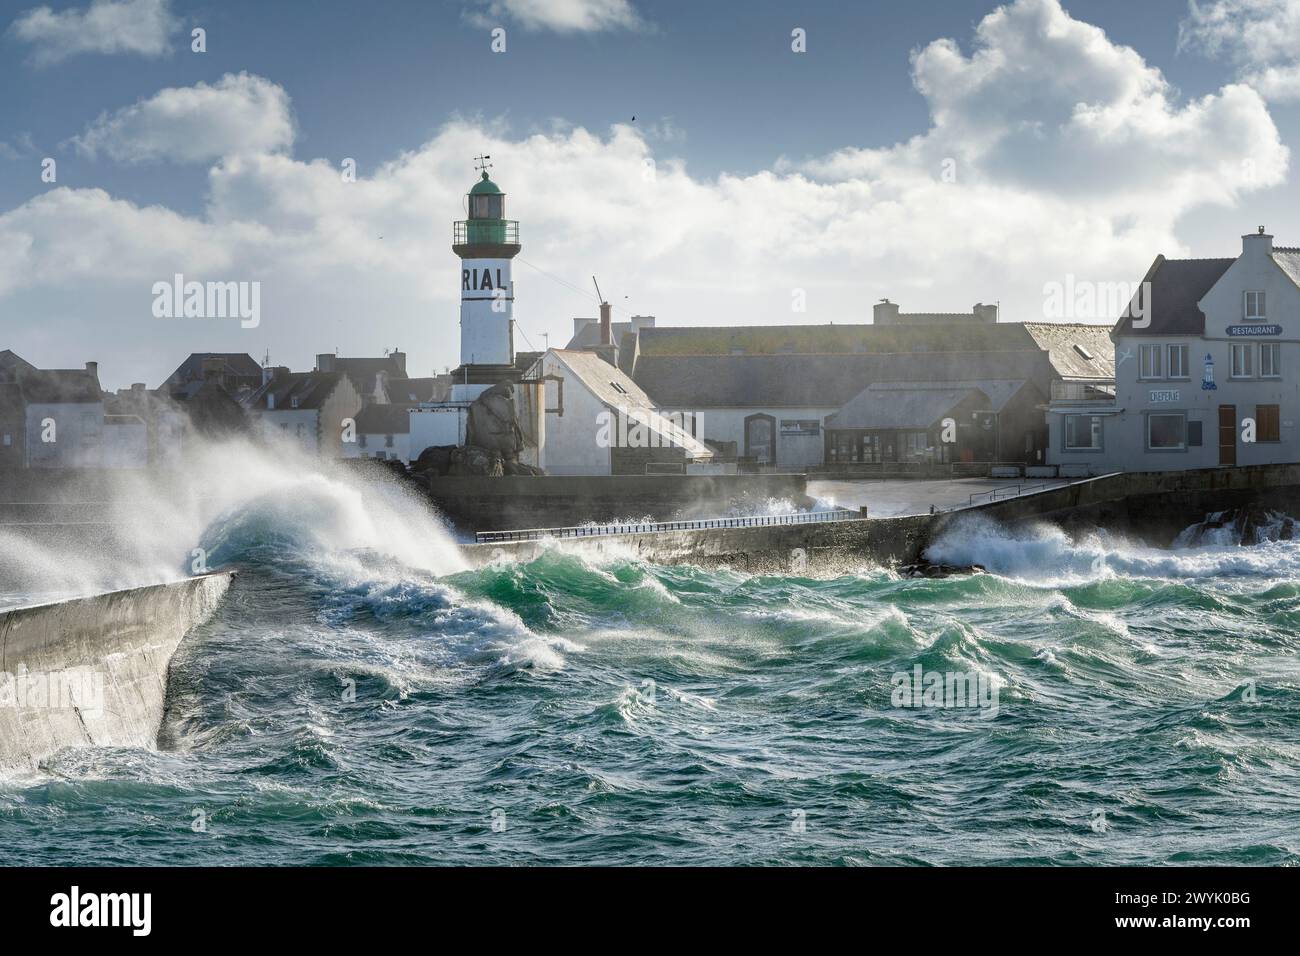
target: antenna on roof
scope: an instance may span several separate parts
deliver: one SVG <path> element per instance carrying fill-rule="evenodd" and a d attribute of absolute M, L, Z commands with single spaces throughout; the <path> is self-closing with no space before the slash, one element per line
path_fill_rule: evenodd
<path fill-rule="evenodd" d="M 604 304 L 605 300 L 599 288 L 599 286 L 595 276 L 593 275 L 592 277 L 596 290 L 599 302 Z"/>
<path fill-rule="evenodd" d="M 475 158 L 475 170 L 485 173 L 488 169 L 492 168 L 492 164 L 487 161 L 491 159 L 491 156 L 486 154 L 481 154 Z"/>

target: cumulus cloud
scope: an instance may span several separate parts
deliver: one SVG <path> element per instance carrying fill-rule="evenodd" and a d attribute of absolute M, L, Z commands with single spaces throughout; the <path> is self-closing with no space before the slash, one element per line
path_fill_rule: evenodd
<path fill-rule="evenodd" d="M 1056 0 L 1018 0 L 983 19 L 967 52 L 954 40 L 938 40 L 914 54 L 913 79 L 931 107 L 931 127 L 906 142 L 787 162 L 754 174 L 700 178 L 628 124 L 597 132 L 572 127 L 521 136 L 495 120 L 455 118 L 426 143 L 346 182 L 335 159 L 305 162 L 278 150 L 286 136 L 268 136 L 263 150 L 231 145 L 210 170 L 206 208 L 194 218 L 123 202 L 96 191 L 57 189 L 0 217 L 0 302 L 48 287 L 93 290 L 98 313 L 122 316 L 109 346 L 98 356 L 107 375 L 116 360 L 152 382 L 159 370 L 139 367 L 138 341 L 175 336 L 175 349 L 260 351 L 269 346 L 276 361 L 307 366 L 317 351 L 373 352 L 381 346 L 403 346 L 414 370 L 456 364 L 458 263 L 450 251 L 450 220 L 463 217 L 463 195 L 474 179 L 469 158 L 484 150 L 495 158 L 494 178 L 508 193 L 508 215 L 521 221 L 523 251 L 515 266 L 520 347 L 565 341 L 571 316 L 594 314 L 595 303 L 582 292 L 593 272 L 623 311 L 656 314 L 667 325 L 865 321 L 870 301 L 888 295 L 908 310 L 956 310 L 1000 299 L 1005 319 L 1042 319 L 1044 284 L 1072 274 L 1102 281 L 1138 281 L 1156 253 L 1184 253 L 1175 225 L 1204 203 L 1231 204 L 1248 191 L 1282 181 L 1289 158 L 1259 94 L 1242 84 L 1181 104 L 1158 71 L 1096 28 L 1067 16 Z M 147 310 L 149 286 L 178 272 L 197 279 L 263 281 L 263 322 L 254 335 L 229 326 L 158 325 Z M 797 289 L 808 310 L 793 312 Z M 218 137 L 201 154 L 222 149 Z"/>
<path fill-rule="evenodd" d="M 93 0 L 87 8 L 76 7 L 56 12 L 46 5 L 21 13 L 10 26 L 9 34 L 33 46 L 33 58 L 38 65 L 49 65 L 79 54 L 134 54 L 150 57 L 161 57 L 170 53 L 170 39 L 180 25 L 169 9 L 169 0 Z"/>
<path fill-rule="evenodd" d="M 473 23 L 485 26 L 494 26 L 507 19 L 514 21 L 528 30 L 548 30 L 560 33 L 589 33 L 621 29 L 632 30 L 644 29 L 646 25 L 628 0 L 481 0 L 482 9 L 471 10 L 467 15 Z"/>
<path fill-rule="evenodd" d="M 1211 58 L 1225 60 L 1236 68 L 1239 78 L 1269 100 L 1290 101 L 1300 99 L 1300 0 L 1215 0 L 1201 3 L 1189 0 L 1189 13 L 1179 26 L 1179 49 L 1199 52 Z"/>
<path fill-rule="evenodd" d="M 294 138 L 294 125 L 289 98 L 281 87 L 261 77 L 242 73 L 224 75 L 216 84 L 199 83 L 191 87 L 169 88 L 113 113 L 104 113 L 71 142 L 84 154 L 93 157 L 101 152 L 119 162 L 173 161 L 178 162 L 206 162 L 225 156 L 279 151 L 290 146 Z"/>

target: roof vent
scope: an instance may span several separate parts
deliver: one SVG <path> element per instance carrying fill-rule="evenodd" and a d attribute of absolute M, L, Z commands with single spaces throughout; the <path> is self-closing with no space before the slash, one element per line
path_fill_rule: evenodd
<path fill-rule="evenodd" d="M 1094 359 L 1094 354 L 1084 346 L 1077 343 L 1073 345 L 1073 349 L 1086 360 L 1091 361 Z"/>

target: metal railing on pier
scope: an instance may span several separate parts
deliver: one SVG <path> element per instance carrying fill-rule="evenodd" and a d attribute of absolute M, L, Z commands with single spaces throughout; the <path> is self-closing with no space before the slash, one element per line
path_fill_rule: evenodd
<path fill-rule="evenodd" d="M 1020 483 L 1013 485 L 1002 486 L 982 492 L 971 494 L 969 498 L 969 506 L 973 506 L 979 498 L 987 498 L 989 503 L 1006 498 L 1013 498 L 1019 496 L 1071 484 L 1077 479 L 1059 479 L 1042 481 L 1031 484 Z"/>
<path fill-rule="evenodd" d="M 551 539 L 567 539 L 669 531 L 761 527 L 823 523 L 860 518 L 864 515 L 859 511 L 837 508 L 824 511 L 804 512 L 786 514 L 704 519 L 687 519 L 663 522 L 636 522 L 596 524 L 559 528 L 476 532 L 476 543 L 493 543 Z"/>

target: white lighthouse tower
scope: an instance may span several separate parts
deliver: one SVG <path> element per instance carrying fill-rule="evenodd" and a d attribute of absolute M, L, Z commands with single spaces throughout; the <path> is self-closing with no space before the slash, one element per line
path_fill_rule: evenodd
<path fill-rule="evenodd" d="M 455 222 L 452 249 L 461 260 L 460 281 L 460 367 L 454 372 L 453 401 L 470 401 L 496 383 L 517 378 L 513 337 L 514 285 L 512 275 L 512 260 L 520 251 L 517 221 L 505 219 L 505 194 L 488 177 L 488 156 L 480 156 L 476 168 L 481 170 L 481 179 L 470 190 L 467 197 L 468 219 Z"/>

